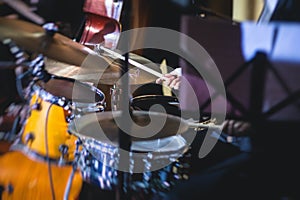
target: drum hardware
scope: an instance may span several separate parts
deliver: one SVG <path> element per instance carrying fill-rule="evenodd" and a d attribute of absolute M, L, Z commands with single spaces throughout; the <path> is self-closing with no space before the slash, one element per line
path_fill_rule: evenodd
<path fill-rule="evenodd" d="M 67 185 L 64 192 L 64 200 L 68 200 L 69 199 L 69 195 L 71 187 L 74 177 L 76 170 L 77 172 L 79 160 L 80 150 L 79 151 L 81 144 L 82 146 L 82 141 L 81 143 L 80 139 L 77 139 L 75 142 L 76 147 L 74 153 L 74 161 L 72 163 L 72 171 L 68 179 Z"/>
<path fill-rule="evenodd" d="M 66 162 L 67 157 L 66 157 L 68 154 L 69 147 L 67 145 L 63 144 L 62 143 L 59 147 L 59 152 L 60 150 L 61 154 L 58 164 L 60 166 L 64 165 Z"/>
<path fill-rule="evenodd" d="M 46 82 L 50 80 L 51 78 L 51 74 L 48 73 L 46 69 L 45 71 L 44 59 L 44 56 L 41 54 L 39 54 L 32 62 L 31 60 L 30 70 L 32 75 L 34 79 L 39 80 Z"/>
<path fill-rule="evenodd" d="M 24 141 L 26 145 L 27 144 L 30 142 L 33 142 L 35 138 L 35 137 L 33 133 L 28 133 L 25 137 Z"/>
<path fill-rule="evenodd" d="M 31 107 L 32 110 L 41 110 L 41 104 L 39 103 L 34 103 Z"/>
<path fill-rule="evenodd" d="M 66 116 L 66 122 L 68 123 L 72 121 L 73 119 L 74 121 L 75 115 L 73 114 L 69 114 L 71 115 Z"/>
<path fill-rule="evenodd" d="M 14 64 L 16 65 L 20 65 L 22 63 L 27 60 L 28 56 L 29 55 L 25 55 L 24 51 L 22 51 L 10 38 L 6 38 L 2 40 L 2 43 L 7 46 L 8 46 L 10 51 L 15 58 Z"/>
<path fill-rule="evenodd" d="M 122 164 L 123 169 L 117 171 L 117 178 L 118 176 L 116 191 L 118 198 L 121 199 L 130 198 L 131 195 L 127 187 L 130 183 L 130 177 L 126 172 L 128 169 L 130 173 L 132 168 L 130 161 L 129 159 L 129 163 L 127 159 L 131 157 L 132 143 L 131 136 L 129 135 L 123 130 L 118 126 L 118 145 L 119 147 L 117 151 L 122 150 L 121 152 L 118 152 L 118 159 L 120 163 L 117 164 L 118 169 Z M 121 66 L 121 76 L 122 78 L 120 83 L 122 90 L 120 96 L 120 102 L 121 118 L 126 118 L 127 110 L 132 118 L 132 111 L 127 109 L 129 104 L 125 105 L 129 100 L 129 79 L 129 52 L 127 51 L 124 56 L 124 62 Z M 124 123 L 122 119 L 120 126 L 125 126 L 131 130 L 133 125 L 130 120 Z M 127 42 L 130 43 L 130 41 Z"/>
<path fill-rule="evenodd" d="M 115 83 L 111 89 L 110 87 L 111 103 L 111 110 L 114 111 L 119 110 L 120 108 L 120 95 L 122 91 Z"/>
<path fill-rule="evenodd" d="M 47 23 L 42 26 L 45 30 L 46 32 L 46 34 L 47 36 L 52 37 L 58 32 L 58 26 L 54 23 Z"/>

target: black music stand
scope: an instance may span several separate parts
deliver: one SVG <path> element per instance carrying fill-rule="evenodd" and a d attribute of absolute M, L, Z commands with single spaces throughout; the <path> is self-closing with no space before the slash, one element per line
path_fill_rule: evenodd
<path fill-rule="evenodd" d="M 300 66 L 299 43 L 300 25 L 296 23 L 274 23 L 257 25 L 255 22 L 246 22 L 239 24 L 232 24 L 222 20 L 214 20 L 204 19 L 197 17 L 183 16 L 182 27 L 181 31 L 196 40 L 200 45 L 204 47 L 216 64 L 223 79 L 226 93 L 226 97 L 219 95 L 217 91 L 211 97 L 208 92 L 208 87 L 213 87 L 212 84 L 205 82 L 201 76 L 193 66 L 185 60 L 181 59 L 179 64 L 182 68 L 184 78 L 191 84 L 193 91 L 183 82 L 180 89 L 180 99 L 181 109 L 186 112 L 193 112 L 195 106 L 199 106 L 201 114 L 210 116 L 211 112 L 211 102 L 217 103 L 225 99 L 227 106 L 226 117 L 231 119 L 244 120 L 250 121 L 257 130 L 258 138 L 264 143 L 275 130 L 274 125 L 282 124 L 286 127 L 295 127 L 300 120 Z M 182 40 L 180 45 L 189 59 L 197 58 L 199 52 L 196 52 L 186 46 L 185 40 Z M 197 96 L 197 102 L 192 102 L 190 96 L 194 90 Z M 203 63 L 198 65 L 209 71 L 209 65 L 207 68 Z"/>
<path fill-rule="evenodd" d="M 283 23 L 264 25 L 258 25 L 250 22 L 234 25 L 227 22 L 217 20 L 207 20 L 195 17 L 187 16 L 183 18 L 184 24 L 182 32 L 188 35 L 197 41 L 200 45 L 204 47 L 216 64 L 224 81 L 227 98 L 227 113 L 228 117 L 240 119 L 247 119 L 253 115 L 254 110 L 259 109 L 264 118 L 271 120 L 280 120 L 287 121 L 300 119 L 300 112 L 293 112 L 292 117 L 290 112 L 297 111 L 291 101 L 296 98 L 299 88 L 297 83 L 300 77 L 298 68 L 300 61 L 299 51 L 297 45 L 293 45 L 293 42 L 299 43 L 296 35 L 300 33 L 300 24 L 283 24 Z M 218 101 L 218 97 L 209 101 L 210 97 L 207 91 L 207 86 L 199 73 L 188 63 L 182 59 L 180 65 L 183 71 L 183 75 L 193 87 L 197 95 L 199 104 L 202 112 L 209 113 L 211 101 Z M 195 108 L 193 103 L 189 101 L 189 89 L 183 84 L 180 89 L 181 110 L 191 111 Z M 188 57 L 196 57 L 198 52 L 185 52 Z M 294 107 L 287 110 L 282 110 L 275 115 L 275 111 L 283 109 L 284 105 Z M 183 41 L 180 46 L 186 51 L 188 50 Z M 256 104 L 261 104 L 260 108 L 256 108 Z M 292 36 L 287 38 L 286 35 Z"/>
<path fill-rule="evenodd" d="M 249 187 L 250 194 L 270 196 L 274 195 L 259 189 L 268 185 L 278 196 L 286 194 L 299 196 L 297 186 L 292 183 L 300 178 L 297 161 L 299 149 L 298 135 L 300 116 L 300 55 L 299 50 L 300 42 L 298 38 L 300 31 L 300 25 L 291 23 L 263 24 L 258 27 L 255 23 L 247 22 L 235 25 L 222 21 L 210 20 L 187 16 L 183 18 L 182 32 L 192 37 L 205 48 L 215 62 L 224 80 L 228 106 L 227 117 L 239 120 L 247 120 L 251 122 L 255 130 L 251 135 L 251 139 L 253 146 L 250 159 L 245 166 L 248 186 L 258 185 L 258 190 Z M 202 114 L 210 114 L 211 101 L 219 101 L 222 96 L 209 101 L 210 97 L 207 91 L 207 86 L 203 79 L 191 65 L 182 59 L 180 65 L 183 71 L 183 76 L 192 86 L 198 97 L 198 102 L 190 101 L 191 90 L 183 83 L 180 89 L 180 101 L 182 111 L 193 112 L 195 106 L 199 106 Z M 186 53 L 187 57 L 196 57 L 198 52 L 193 51 L 187 47 L 183 40 L 181 47 Z"/>

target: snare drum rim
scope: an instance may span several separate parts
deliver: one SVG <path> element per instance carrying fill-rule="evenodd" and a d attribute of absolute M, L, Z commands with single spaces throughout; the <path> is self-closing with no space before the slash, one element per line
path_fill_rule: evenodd
<path fill-rule="evenodd" d="M 85 87 L 91 91 L 96 93 L 100 98 L 101 100 L 98 102 L 92 103 L 94 102 L 85 103 L 78 101 L 74 101 L 71 99 L 67 98 L 63 96 L 56 96 L 47 91 L 42 87 L 36 84 L 35 83 L 32 87 L 33 89 L 33 93 L 38 92 L 38 96 L 44 100 L 51 103 L 65 108 L 66 107 L 70 107 L 75 110 L 75 109 L 79 109 L 83 112 L 92 112 L 101 110 L 100 106 L 104 107 L 105 105 L 105 94 L 99 89 L 86 83 L 84 83 L 75 79 L 64 77 L 53 75 L 52 75 L 50 79 L 59 80 L 63 80 L 78 84 L 80 84 Z"/>

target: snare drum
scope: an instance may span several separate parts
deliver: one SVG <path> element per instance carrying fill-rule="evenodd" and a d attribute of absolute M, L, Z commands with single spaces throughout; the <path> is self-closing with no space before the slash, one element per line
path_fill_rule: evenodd
<path fill-rule="evenodd" d="M 184 153 L 182 150 L 186 144 L 185 140 L 180 136 L 176 136 L 157 140 L 140 142 L 134 142 L 132 148 L 134 154 L 130 156 L 129 166 L 133 171 L 136 166 L 139 170 L 144 169 L 144 172 L 135 173 L 133 172 L 125 172 L 131 177 L 127 187 L 131 190 L 136 192 L 141 191 L 149 193 L 152 192 L 168 192 L 177 181 L 188 179 L 190 166 L 185 154 L 178 157 L 179 153 Z M 117 187 L 118 181 L 117 167 L 119 159 L 117 151 L 117 147 L 107 146 L 107 144 L 99 142 L 94 142 L 89 141 L 87 148 L 83 148 L 80 154 L 80 158 L 78 163 L 84 180 L 105 190 L 111 190 Z M 170 161 L 170 164 L 157 170 L 152 170 L 152 165 L 165 163 Z M 145 153 L 154 147 L 163 149 L 159 152 L 164 155 Z M 169 144 L 167 148 L 162 148 L 165 144 Z M 140 153 L 144 155 L 137 155 L 134 153 Z M 169 157 L 166 155 L 170 153 Z"/>
<path fill-rule="evenodd" d="M 189 147 L 186 140 L 179 134 L 168 134 L 169 136 L 152 139 L 133 139 L 131 146 L 131 150 L 129 154 L 129 167 L 124 170 L 119 163 L 121 154 L 118 145 L 117 132 L 113 123 L 111 112 L 104 112 L 95 115 L 89 114 L 73 120 L 69 125 L 69 131 L 78 137 L 82 143 L 82 149 L 79 155 L 78 164 L 83 176 L 84 180 L 100 187 L 101 189 L 108 190 L 114 189 L 118 185 L 117 174 L 117 170 L 122 170 L 130 176 L 130 183 L 126 186 L 133 191 L 142 191 L 147 193 L 166 192 L 174 185 L 177 180 L 188 179 L 189 162 L 182 163 L 183 159 L 188 151 Z M 136 118 L 144 118 L 147 112 L 141 111 L 134 111 L 132 115 Z M 116 111 L 114 113 L 115 117 L 120 117 L 120 112 Z M 159 116 L 156 112 L 152 117 Z M 105 135 L 99 129 L 99 124 Z M 141 119 L 144 124 L 145 119 Z"/>
<path fill-rule="evenodd" d="M 21 132 L 21 143 L 25 146 L 24 149 L 29 153 L 39 155 L 56 160 L 62 158 L 68 161 L 73 160 L 74 156 L 75 144 L 76 137 L 68 133 L 68 123 L 73 119 L 85 113 L 104 111 L 104 106 L 105 96 L 101 91 L 94 87 L 84 83 L 76 81 L 73 79 L 56 76 L 54 76 L 46 83 L 39 81 L 33 85 L 30 103 L 30 111 Z"/>

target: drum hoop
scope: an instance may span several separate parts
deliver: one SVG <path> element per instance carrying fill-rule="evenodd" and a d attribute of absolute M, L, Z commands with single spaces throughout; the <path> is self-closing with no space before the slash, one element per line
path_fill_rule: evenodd
<path fill-rule="evenodd" d="M 44 100 L 52 104 L 54 104 L 67 109 L 70 107 L 75 110 L 75 109 L 79 109 L 78 108 L 84 112 L 87 111 L 97 111 L 99 110 L 98 106 L 104 106 L 105 104 L 105 96 L 103 92 L 99 89 L 95 87 L 77 80 L 78 84 L 79 83 L 88 88 L 88 89 L 101 97 L 101 101 L 93 103 L 92 102 L 88 103 L 84 103 L 77 101 L 71 101 L 73 100 L 62 96 L 56 96 L 47 91 L 43 88 L 35 84 L 31 87 L 33 87 L 33 91 L 38 91 L 38 96 L 42 98 Z M 63 77 L 61 77 L 53 75 L 50 79 L 64 80 L 69 81 L 74 83 L 76 80 L 71 78 Z"/>

